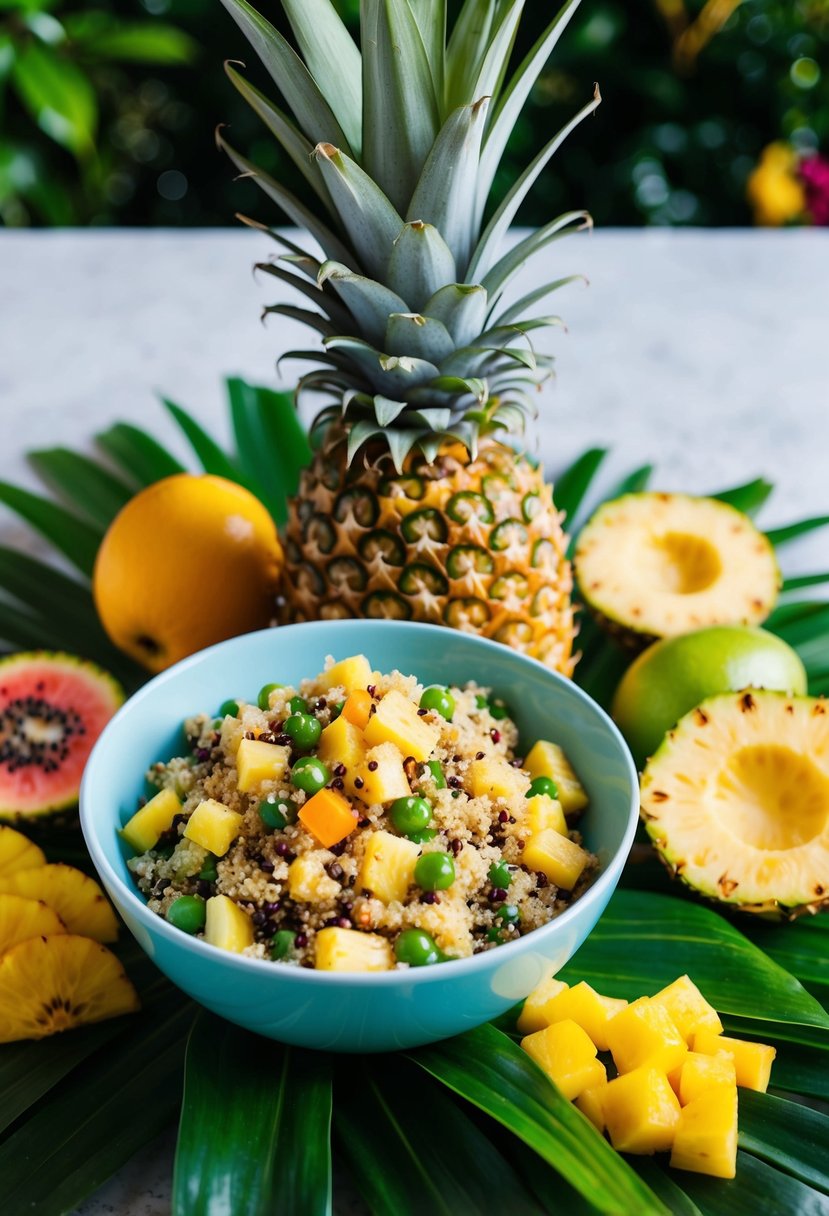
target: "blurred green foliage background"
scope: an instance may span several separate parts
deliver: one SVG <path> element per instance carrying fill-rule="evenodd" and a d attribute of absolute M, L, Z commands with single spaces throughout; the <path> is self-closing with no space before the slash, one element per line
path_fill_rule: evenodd
<path fill-rule="evenodd" d="M 601 225 L 676 224 L 730 225 L 751 223 L 745 184 L 765 145 L 783 139 L 800 151 L 829 150 L 829 0 L 586 0 L 565 35 L 533 96 L 504 164 L 499 189 L 526 163 L 546 136 L 588 97 L 597 79 L 605 100 L 597 116 L 572 138 L 520 218 L 538 224 L 566 206 L 587 206 Z M 267 88 L 239 31 L 217 0 L 0 0 L 0 220 L 7 225 L 228 225 L 238 210 L 271 221 L 274 215 L 251 182 L 234 182 L 232 169 L 215 148 L 212 131 L 220 121 L 233 126 L 233 141 L 266 169 L 293 176 L 225 77 L 221 65 L 226 58 L 246 58 L 252 79 Z M 528 0 L 521 41 L 525 50 L 551 18 L 553 4 Z M 284 29 L 277 0 L 259 0 L 260 9 Z M 346 19 L 355 20 L 360 0 L 337 0 Z"/>

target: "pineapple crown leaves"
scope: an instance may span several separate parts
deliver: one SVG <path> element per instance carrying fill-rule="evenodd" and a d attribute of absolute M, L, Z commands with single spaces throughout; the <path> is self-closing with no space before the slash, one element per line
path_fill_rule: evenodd
<path fill-rule="evenodd" d="M 298 391 L 328 398 L 314 426 L 326 427 L 336 419 L 348 433 L 349 460 L 366 443 L 384 438 L 398 470 L 411 450 L 437 451 L 446 437 L 462 441 L 474 454 L 480 435 L 500 429 L 517 435 L 535 412 L 534 394 L 552 373 L 553 357 L 535 351 L 532 335 L 560 324 L 559 318 L 533 315 L 538 304 L 580 276 L 555 279 L 505 307 L 503 298 L 524 266 L 565 234 L 591 226 L 586 212 L 569 211 L 503 252 L 504 239 L 526 196 L 570 132 L 600 104 L 599 91 L 536 155 L 484 227 L 485 206 L 507 142 L 535 81 L 581 0 L 567 0 L 512 76 L 509 69 L 525 0 L 466 0 L 449 35 L 445 0 L 361 0 L 361 52 L 329 0 L 281 0 L 297 49 L 245 0 L 222 0 L 278 86 L 288 114 L 244 78 L 235 62 L 225 65 L 229 78 L 300 171 L 309 188 L 309 199 L 301 200 L 230 145 L 220 130 L 216 138 L 243 176 L 251 176 L 294 224 L 307 230 L 321 248 L 321 258 L 308 253 L 275 229 L 267 229 L 284 252 L 257 268 L 297 291 L 311 307 L 279 302 L 263 312 L 299 320 L 322 336 L 322 351 L 293 351 L 283 358 L 311 361 L 316 368 L 301 379 Z"/>

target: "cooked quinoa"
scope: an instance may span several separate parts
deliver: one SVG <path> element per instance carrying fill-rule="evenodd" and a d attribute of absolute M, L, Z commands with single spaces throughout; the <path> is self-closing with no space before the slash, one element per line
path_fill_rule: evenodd
<path fill-rule="evenodd" d="M 325 672 L 294 687 L 265 686 L 257 703 L 227 702 L 219 719 L 201 713 L 185 722 L 188 753 L 153 765 L 147 779 L 160 792 L 122 830 L 138 853 L 128 865 L 151 910 L 186 931 L 248 956 L 314 969 L 377 970 L 467 957 L 509 942 L 551 921 L 593 882 L 599 866 L 565 816 L 552 779 L 526 770 L 517 727 L 490 691 L 471 682 L 463 688 L 424 688 L 413 675 L 375 673 L 360 655 L 336 664 L 329 658 Z M 582 795 L 565 808 L 580 810 L 587 799 L 569 767 L 566 780 Z"/>

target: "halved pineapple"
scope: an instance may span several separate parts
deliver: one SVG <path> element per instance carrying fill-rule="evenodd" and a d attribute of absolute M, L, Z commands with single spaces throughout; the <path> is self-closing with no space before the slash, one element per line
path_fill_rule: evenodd
<path fill-rule="evenodd" d="M 0 898 L 0 955 L 11 949 L 19 943 L 35 937 L 65 934 L 66 929 L 56 912 L 42 901 L 25 898 L 10 894 L 2 894 Z"/>
<path fill-rule="evenodd" d="M 118 934 L 118 923 L 112 908 L 98 884 L 79 870 L 64 864 L 50 864 L 0 877 L 0 894 L 15 894 L 24 898 L 43 901 L 59 915 L 69 934 L 83 935 L 99 942 L 116 941 Z"/>
<path fill-rule="evenodd" d="M 744 513 L 718 500 L 678 494 L 640 493 L 627 495 L 602 505 L 581 532 L 575 551 L 575 573 L 582 596 L 601 624 L 626 644 L 638 649 L 657 638 L 675 636 L 708 626 L 733 624 L 758 625 L 767 618 L 777 600 L 780 576 L 772 544 Z"/>
<path fill-rule="evenodd" d="M 0 825 L 0 877 L 17 871 L 46 865 L 46 859 L 42 850 L 21 833 L 8 826 Z"/>
<path fill-rule="evenodd" d="M 84 1024 L 95 1022 L 138 1010 L 140 1003 L 135 989 L 117 958 L 101 944 L 87 938 L 63 933 L 33 938 L 15 946 L 0 958 L 0 1042 L 37 1039 Z"/>
<path fill-rule="evenodd" d="M 666 864 L 677 877 L 704 895 L 748 912 L 796 915 L 829 904 L 829 704 L 823 700 L 771 692 L 749 691 L 710 698 L 683 718 L 647 764 L 641 782 L 641 811 L 648 833 Z"/>

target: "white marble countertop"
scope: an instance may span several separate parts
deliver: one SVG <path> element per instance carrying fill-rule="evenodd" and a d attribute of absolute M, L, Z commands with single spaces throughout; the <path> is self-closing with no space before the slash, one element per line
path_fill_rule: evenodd
<path fill-rule="evenodd" d="M 570 332 L 555 337 L 559 383 L 545 392 L 538 431 L 541 454 L 553 470 L 592 443 L 614 448 L 605 475 L 608 479 L 638 463 L 656 461 L 660 487 L 704 492 L 764 474 L 779 485 L 768 519 L 772 524 L 829 510 L 829 231 L 739 232 L 652 231 L 600 232 L 558 243 L 543 269 L 552 278 L 583 271 L 592 283 L 561 292 L 554 307 L 566 318 Z M 93 433 L 116 419 L 133 420 L 175 443 L 173 429 L 153 394 L 160 391 L 194 411 L 222 437 L 227 432 L 220 377 L 237 373 L 257 382 L 274 383 L 274 361 L 298 336 L 289 322 L 258 323 L 259 307 L 283 297 L 264 276 L 254 281 L 249 267 L 276 249 L 265 237 L 245 231 L 7 232 L 0 233 L 0 413 L 4 425 L 0 456 L 0 479 L 29 480 L 21 456 L 29 448 L 63 443 L 82 448 Z M 151 1148 L 81 1209 L 82 1216 L 161 1216 L 169 1211 L 170 1136 Z M 820 533 L 790 550 L 789 567 L 803 570 L 829 569 L 829 540 Z M 8 513 L 1 513 L 0 534 L 4 540 L 24 535 Z"/>

